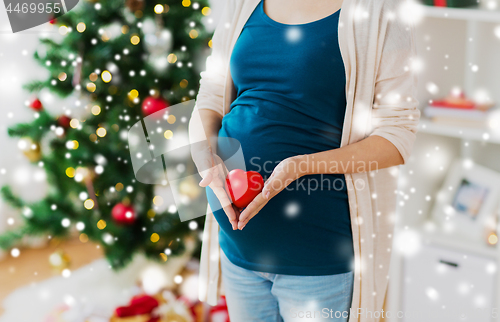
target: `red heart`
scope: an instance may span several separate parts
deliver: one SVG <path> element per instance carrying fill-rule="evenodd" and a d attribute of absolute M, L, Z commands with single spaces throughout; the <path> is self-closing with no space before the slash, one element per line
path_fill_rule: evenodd
<path fill-rule="evenodd" d="M 226 182 L 229 193 L 234 205 L 239 208 L 243 208 L 247 206 L 262 190 L 264 185 L 264 181 L 262 176 L 258 172 L 254 171 L 250 171 L 246 172 L 240 169 L 236 169 L 229 172 L 226 178 Z"/>

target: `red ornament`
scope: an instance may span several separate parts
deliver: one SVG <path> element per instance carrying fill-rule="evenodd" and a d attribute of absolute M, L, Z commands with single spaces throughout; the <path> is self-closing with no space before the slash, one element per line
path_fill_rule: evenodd
<path fill-rule="evenodd" d="M 30 105 L 31 108 L 37 111 L 40 111 L 43 107 L 43 106 L 40 100 L 38 99 L 36 99 L 32 101 Z"/>
<path fill-rule="evenodd" d="M 262 190 L 264 185 L 264 181 L 262 177 L 258 172 L 254 171 L 250 171 L 246 172 L 240 169 L 236 169 L 229 172 L 228 176 L 226 177 L 226 181 L 227 187 L 234 205 L 239 208 L 243 208 L 247 206 Z"/>
<path fill-rule="evenodd" d="M 66 115 L 61 115 L 57 120 L 58 124 L 62 127 L 66 129 L 70 127 L 70 124 L 71 118 Z"/>
<path fill-rule="evenodd" d="M 146 314 L 150 314 L 155 308 L 159 306 L 159 303 L 157 299 L 151 296 L 147 295 L 140 295 L 133 297 L 128 306 L 122 306 L 115 309 L 115 315 L 118 317 L 126 317 L 139 315 Z"/>
<path fill-rule="evenodd" d="M 445 0 L 434 0 L 434 6 L 441 7 L 446 7 L 447 5 L 447 1 Z"/>
<path fill-rule="evenodd" d="M 133 208 L 134 207 L 124 205 L 123 203 L 117 203 L 113 208 L 111 212 L 112 217 L 117 224 L 129 225 L 134 223 L 136 219 L 135 212 Z"/>
<path fill-rule="evenodd" d="M 143 102 L 142 107 L 142 111 L 145 117 L 159 111 L 165 109 L 169 106 L 169 102 L 168 102 L 161 97 L 156 98 L 152 96 L 148 96 Z"/>
<path fill-rule="evenodd" d="M 54 15 L 50 15 L 50 19 L 49 22 L 52 26 L 53 25 L 57 23 L 57 20 L 55 16 Z"/>

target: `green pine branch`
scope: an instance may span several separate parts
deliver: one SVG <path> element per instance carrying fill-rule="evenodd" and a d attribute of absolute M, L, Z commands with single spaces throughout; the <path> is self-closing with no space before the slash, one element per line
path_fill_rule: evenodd
<path fill-rule="evenodd" d="M 12 247 L 18 243 L 25 235 L 27 235 L 31 234 L 31 231 L 30 231 L 28 226 L 22 226 L 22 227 L 11 230 L 8 231 L 0 235 L 0 248 L 6 250 Z"/>
<path fill-rule="evenodd" d="M 47 132 L 47 128 L 51 125 L 55 123 L 55 121 L 46 111 L 42 110 L 43 111 L 38 112 L 38 117 L 33 122 L 29 123 L 20 123 L 8 128 L 8 135 L 12 137 L 29 137 L 34 141 L 39 142 L 42 138 Z"/>
<path fill-rule="evenodd" d="M 5 186 L 0 189 L 0 193 L 2 197 L 2 199 L 15 208 L 20 209 L 26 204 L 18 197 L 14 195 L 11 188 L 9 186 Z"/>

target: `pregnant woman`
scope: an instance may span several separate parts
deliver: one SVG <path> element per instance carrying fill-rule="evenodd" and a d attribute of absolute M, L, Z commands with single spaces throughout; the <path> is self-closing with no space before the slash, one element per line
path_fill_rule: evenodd
<path fill-rule="evenodd" d="M 376 321 L 372 311 L 381 312 L 386 291 L 397 175 L 392 170 L 407 160 L 414 140 L 419 114 L 415 97 L 416 80 L 410 68 L 414 52 L 412 29 L 394 15 L 398 8 L 395 0 L 244 0 L 228 0 L 225 12 L 213 36 L 213 51 L 202 74 L 195 112 L 199 115 L 190 122 L 190 139 L 207 143 L 192 155 L 203 178 L 199 185 L 206 187 L 209 205 L 202 250 L 200 298 L 214 305 L 220 293 L 225 294 L 231 321 L 323 321 Z M 247 207 L 240 209 L 232 204 L 224 183 L 228 171 L 243 167 L 248 171 L 257 171 L 265 178 L 264 188 Z M 232 157 L 235 150 L 234 141 L 242 150 L 244 164 L 239 164 Z"/>

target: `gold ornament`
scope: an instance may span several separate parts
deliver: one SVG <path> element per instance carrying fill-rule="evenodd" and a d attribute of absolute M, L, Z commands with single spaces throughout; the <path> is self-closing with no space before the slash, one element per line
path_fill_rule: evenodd
<path fill-rule="evenodd" d="M 188 317 L 190 316 L 184 315 L 184 316 L 179 314 L 174 311 L 170 311 L 164 315 L 160 320 L 160 322 L 169 322 L 173 321 L 178 322 L 189 322 L 193 321 Z"/>
<path fill-rule="evenodd" d="M 58 249 L 53 253 L 49 256 L 49 263 L 51 267 L 55 272 L 59 274 L 65 269 L 69 268 L 71 262 L 70 258 L 67 253 L 65 253 L 62 249 Z"/>
<path fill-rule="evenodd" d="M 151 319 L 151 315 L 149 314 L 142 314 L 144 315 L 140 315 L 125 317 L 120 317 L 112 316 L 110 320 L 108 321 L 113 322 L 147 322 Z"/>
<path fill-rule="evenodd" d="M 36 162 L 40 160 L 41 158 L 41 149 L 39 143 L 37 142 L 32 141 L 30 137 L 26 137 L 19 140 L 18 145 L 19 148 L 28 159 L 32 162 Z"/>
<path fill-rule="evenodd" d="M 143 10 L 144 6 L 145 5 L 144 0 L 128 0 L 126 1 L 126 5 L 129 9 L 129 10 L 133 12 L 139 10 Z"/>

